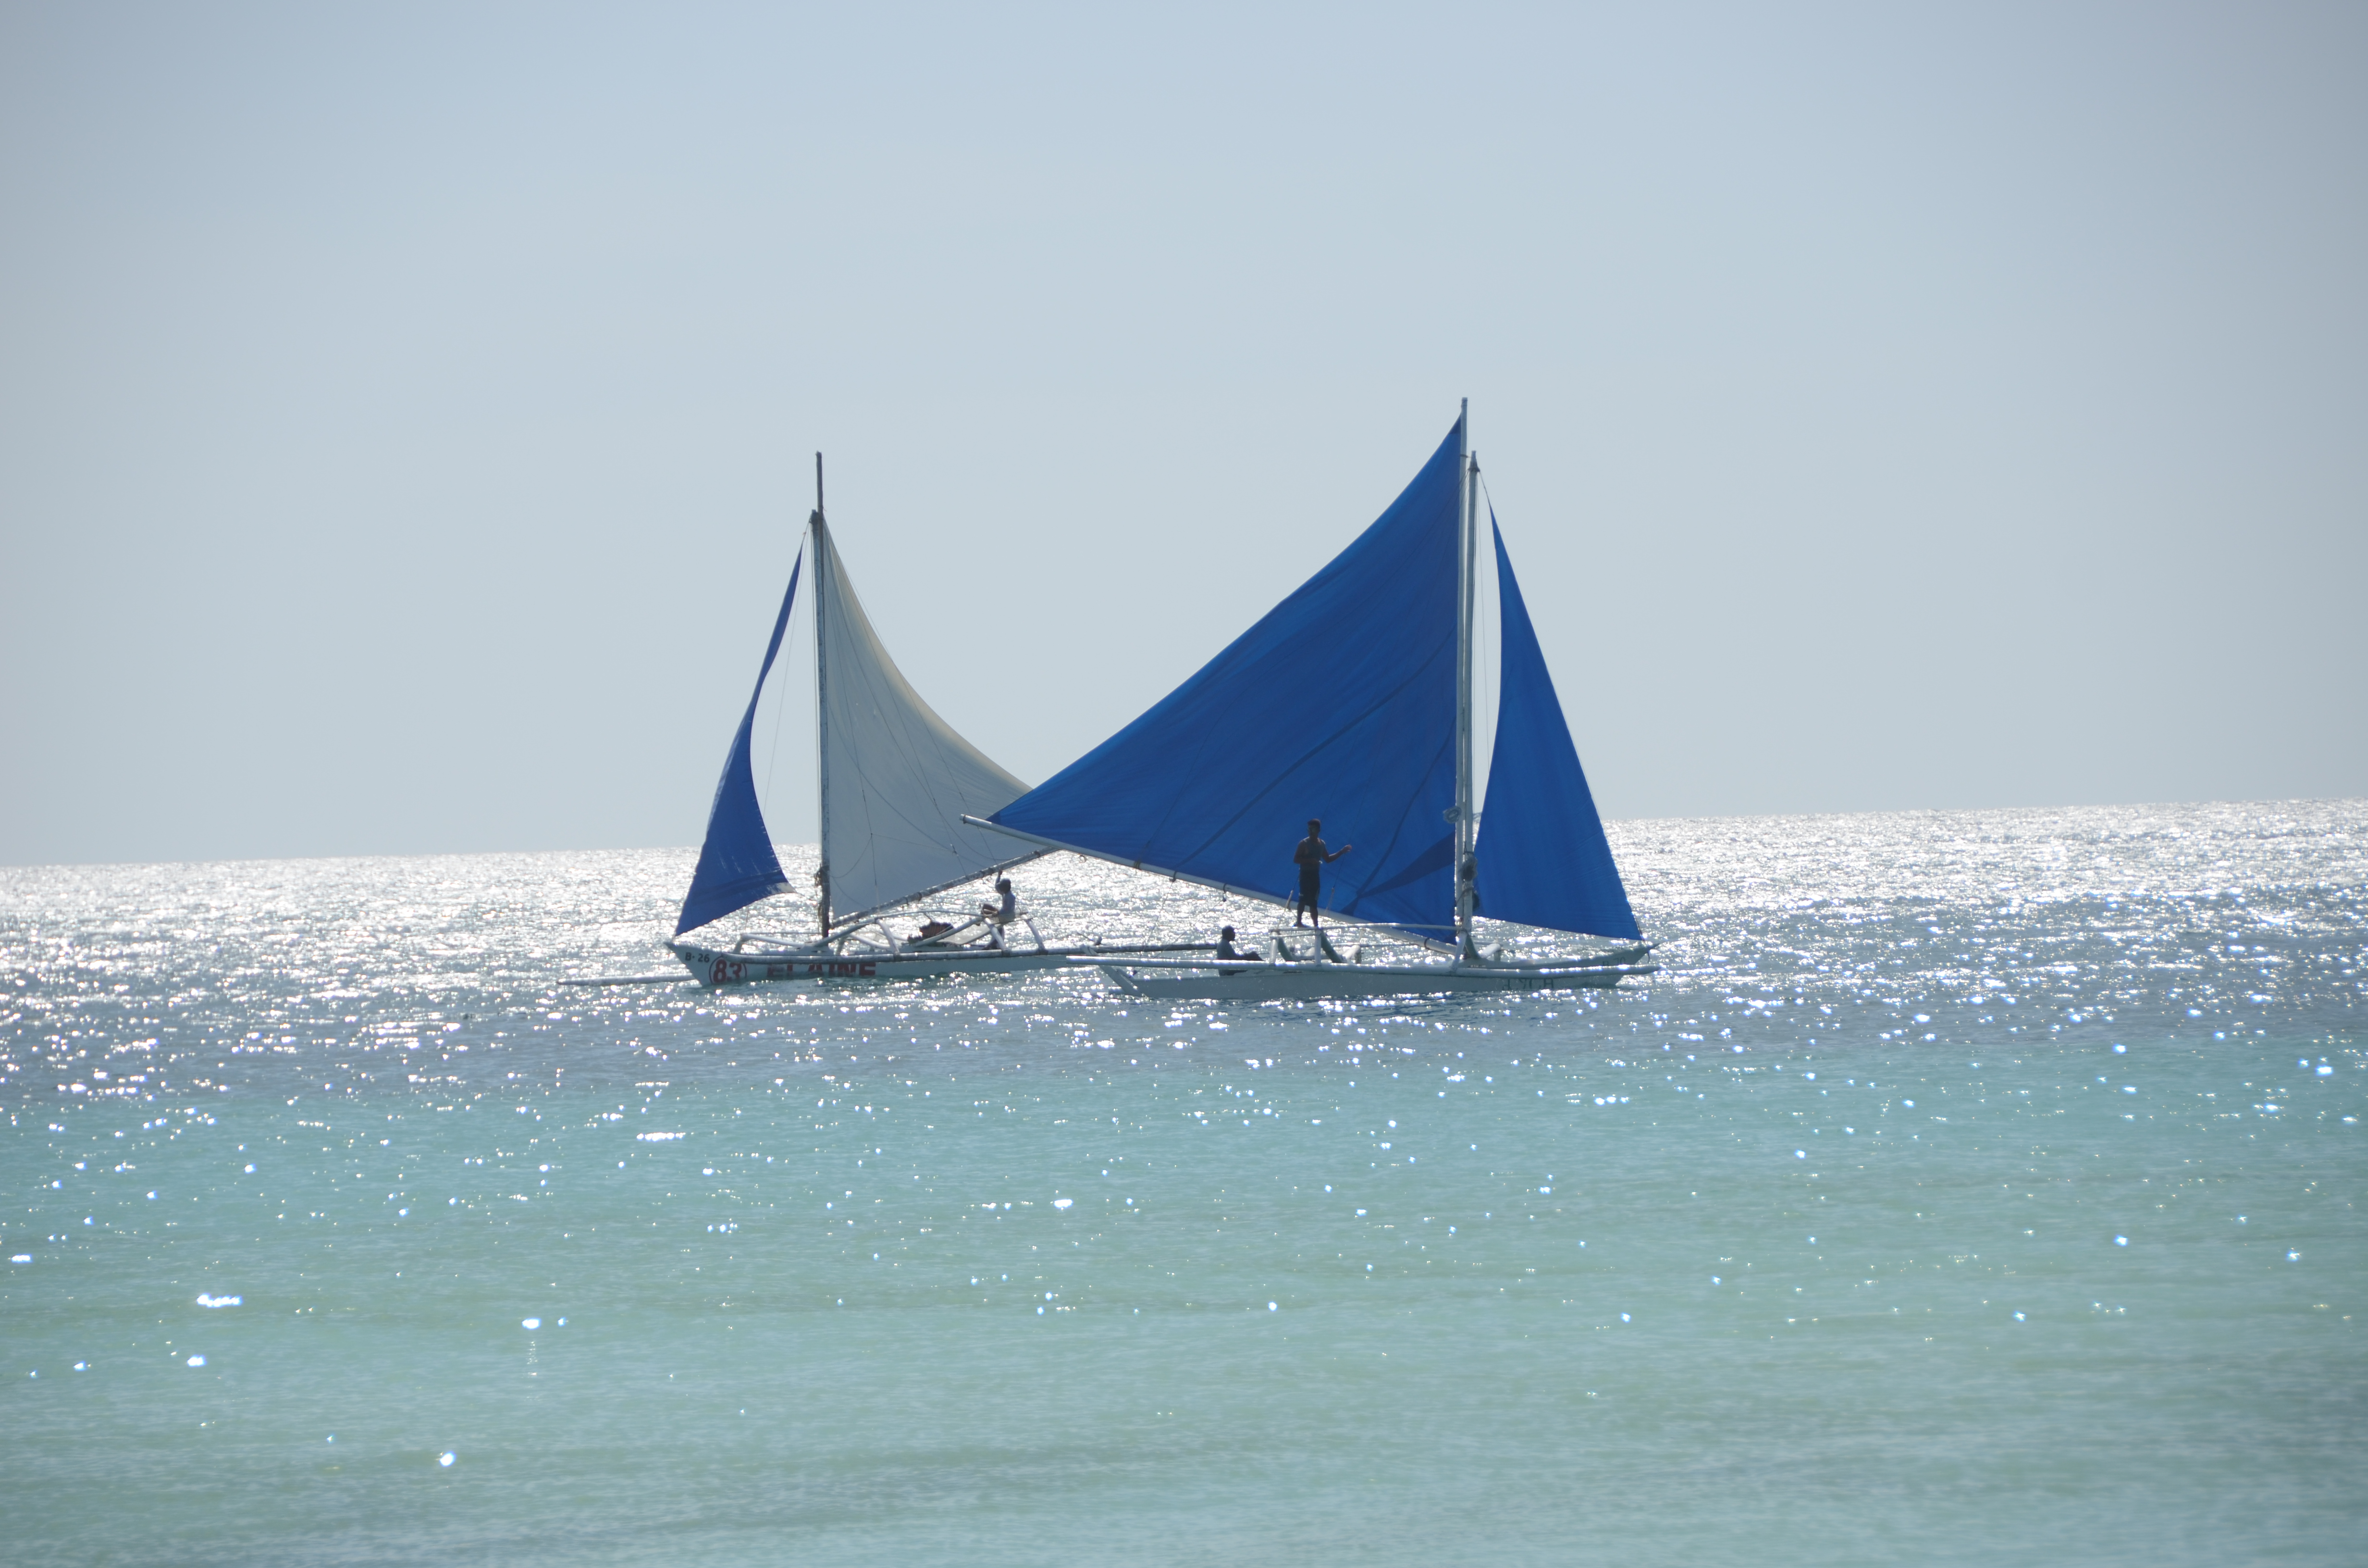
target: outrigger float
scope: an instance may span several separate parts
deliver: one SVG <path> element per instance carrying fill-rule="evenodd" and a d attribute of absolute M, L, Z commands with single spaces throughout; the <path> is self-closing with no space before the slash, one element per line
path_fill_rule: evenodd
<path fill-rule="evenodd" d="M 1655 972 L 1639 962 L 1650 949 L 1643 944 L 1572 960 L 1513 960 L 1499 957 L 1477 963 L 1388 964 L 1365 962 L 1362 948 L 1351 948 L 1346 957 L 1311 943 L 1296 957 L 1287 944 L 1294 934 L 1287 926 L 1270 934 L 1270 959 L 1250 966 L 1216 968 L 1209 960 L 1072 959 L 1070 962 L 1096 964 L 1121 993 L 1153 999 L 1258 1001 L 1338 999 L 1377 995 L 1610 989 L 1626 977 Z"/>

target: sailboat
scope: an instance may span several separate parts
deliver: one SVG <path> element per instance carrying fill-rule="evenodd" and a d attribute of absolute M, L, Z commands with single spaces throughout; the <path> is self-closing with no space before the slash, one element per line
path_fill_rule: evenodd
<path fill-rule="evenodd" d="M 965 819 L 1042 849 L 1064 849 L 1277 904 L 1292 903 L 1292 845 L 1305 819 L 1318 818 L 1354 851 L 1328 870 L 1318 930 L 1276 929 L 1260 961 L 1085 956 L 1124 993 L 1153 996 L 1245 1000 L 1604 987 L 1651 971 L 1643 941 L 1491 508 L 1500 613 L 1501 692 L 1485 812 L 1474 797 L 1474 635 L 1479 469 L 1469 444 L 1468 401 L 1445 440 L 1391 506 L 1341 553 L 1172 693 L 1066 769 L 999 810 Z M 1480 915 L 1624 943 L 1570 959 L 1518 961 L 1482 952 L 1474 920 Z M 1328 939 L 1344 924 L 1373 927 L 1441 956 L 1433 961 L 1368 962 Z"/>
<path fill-rule="evenodd" d="M 881 921 L 884 913 L 1009 869 L 1046 853 L 966 825 L 966 814 L 996 811 L 1027 792 L 1027 785 L 985 756 L 930 709 L 894 664 L 857 598 L 826 521 L 817 453 L 816 499 L 749 703 L 737 728 L 714 796 L 705 836 L 670 948 L 700 980 L 711 984 L 771 980 L 882 979 L 1050 968 L 1100 949 L 1047 947 L 1024 913 L 1009 922 L 985 911 L 924 927 L 923 936 L 899 939 Z M 810 568 L 814 636 L 821 846 L 817 937 L 806 942 L 763 932 L 692 941 L 684 936 L 761 900 L 791 891 L 765 822 L 752 773 L 752 734 L 765 685 L 783 642 L 803 572 Z"/>

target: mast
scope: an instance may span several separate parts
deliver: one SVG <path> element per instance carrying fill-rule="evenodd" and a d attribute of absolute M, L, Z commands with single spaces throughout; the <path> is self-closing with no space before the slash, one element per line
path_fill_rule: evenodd
<path fill-rule="evenodd" d="M 815 575 L 813 597 L 815 647 L 817 756 L 819 778 L 819 846 L 822 857 L 816 874 L 821 939 L 827 941 L 831 924 L 830 870 L 827 859 L 829 804 L 827 672 L 824 620 L 828 552 L 824 506 L 823 454 L 815 453 L 816 505 L 810 519 Z"/>
<path fill-rule="evenodd" d="M 1476 460 L 1470 449 L 1467 402 L 1465 398 L 1458 426 L 1460 489 L 1458 542 L 1459 572 L 1458 594 L 1454 838 L 1455 938 L 1459 962 L 1476 958 L 1472 935 L 1474 881 L 1474 846 L 1475 835 L 1473 770 L 1473 679 L 1475 574 L 1474 522 L 1477 483 Z"/>

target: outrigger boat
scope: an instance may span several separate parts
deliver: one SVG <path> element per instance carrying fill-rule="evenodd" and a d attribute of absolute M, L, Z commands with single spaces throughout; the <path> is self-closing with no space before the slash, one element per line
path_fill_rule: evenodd
<path fill-rule="evenodd" d="M 1112 961 L 1104 957 L 1079 957 L 1068 961 L 1096 964 L 1121 992 L 1154 999 L 1235 1001 L 1307 1000 L 1483 992 L 1609 989 L 1624 977 L 1656 972 L 1639 962 L 1651 950 L 1648 943 L 1567 960 L 1512 960 L 1499 957 L 1466 962 L 1388 964 L 1365 962 L 1362 948 L 1352 948 L 1345 958 L 1328 942 L 1304 942 L 1307 933 L 1285 928 L 1273 932 L 1268 960 L 1243 967 L 1216 968 L 1208 960 L 1144 959 Z M 1305 944 L 1295 956 L 1289 943 L 1295 937 Z"/>
<path fill-rule="evenodd" d="M 963 819 L 1038 848 L 1068 850 L 1277 904 L 1293 902 L 1281 885 L 1300 822 L 1316 816 L 1356 850 L 1328 872 L 1319 931 L 1276 930 L 1260 960 L 1078 955 L 1126 994 L 1224 1001 L 1607 987 L 1653 970 L 1586 780 L 1491 507 L 1499 609 L 1501 694 L 1485 814 L 1474 801 L 1473 670 L 1479 468 L 1468 444 L 1468 403 L 1443 443 L 1392 506 L 1338 556 L 1167 697 L 1067 769 L 997 811 Z M 1485 917 L 1623 943 L 1574 957 L 1518 960 L 1483 950 L 1474 921 Z M 1361 946 L 1344 954 L 1326 938 L 1345 920 L 1440 953 L 1444 961 L 1367 962 Z"/>
<path fill-rule="evenodd" d="M 939 717 L 900 674 L 858 602 L 826 523 L 817 453 L 816 502 L 753 691 L 719 778 L 702 847 L 669 949 L 704 983 L 890 979 L 1065 967 L 1069 958 L 1104 951 L 1190 951 L 1182 947 L 1112 949 L 1048 947 L 1023 911 L 1009 921 L 985 912 L 925 925 L 922 935 L 899 939 L 881 918 L 887 913 L 1047 854 L 966 825 L 966 813 L 994 812 L 1027 792 L 1028 785 L 993 762 Z M 814 633 L 821 848 L 817 937 L 810 941 L 762 930 L 693 941 L 683 936 L 790 888 L 764 819 L 753 776 L 751 734 L 765 685 L 784 640 L 802 573 L 809 563 Z"/>

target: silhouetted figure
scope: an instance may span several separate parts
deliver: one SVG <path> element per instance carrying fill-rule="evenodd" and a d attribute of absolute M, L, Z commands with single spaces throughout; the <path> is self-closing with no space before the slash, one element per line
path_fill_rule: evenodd
<path fill-rule="evenodd" d="M 1294 928 L 1301 926 L 1304 915 L 1320 927 L 1319 900 L 1322 868 L 1349 852 L 1353 846 L 1346 844 L 1338 851 L 1328 851 L 1320 835 L 1320 819 L 1308 819 L 1308 835 L 1298 844 L 1292 858 L 1299 868 L 1299 894 L 1294 915 Z"/>

